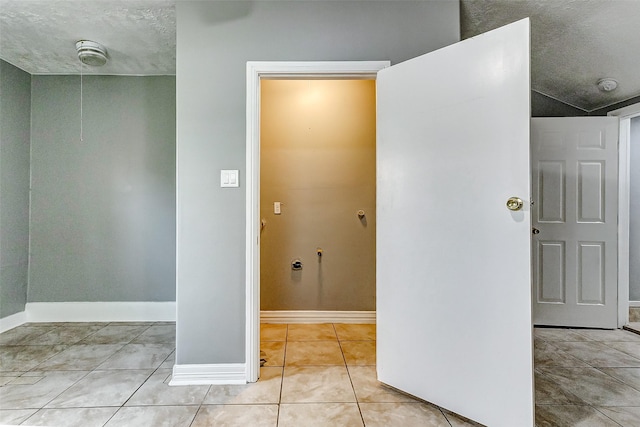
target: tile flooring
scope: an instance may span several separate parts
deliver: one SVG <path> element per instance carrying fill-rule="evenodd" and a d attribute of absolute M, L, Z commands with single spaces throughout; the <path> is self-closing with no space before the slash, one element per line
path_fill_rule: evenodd
<path fill-rule="evenodd" d="M 175 324 L 170 323 L 43 323 L 23 325 L 0 335 L 0 424 L 39 426 L 193 426 L 434 426 L 457 427 L 478 425 L 436 406 L 415 400 L 378 383 L 375 376 L 375 326 L 334 324 L 308 325 L 262 325 L 262 347 L 267 359 L 258 383 L 233 386 L 168 386 L 174 359 Z M 535 334 L 536 426 L 640 426 L 640 335 L 625 331 L 536 328 Z"/>

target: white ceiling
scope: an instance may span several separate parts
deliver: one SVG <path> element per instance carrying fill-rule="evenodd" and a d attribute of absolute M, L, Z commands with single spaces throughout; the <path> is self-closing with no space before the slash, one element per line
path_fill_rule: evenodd
<path fill-rule="evenodd" d="M 32 74 L 79 74 L 81 66 L 76 53 L 75 42 L 82 39 L 92 40 L 102 44 L 107 48 L 109 61 L 105 66 L 97 68 L 84 66 L 82 72 L 87 73 L 141 75 L 173 75 L 176 69 L 176 23 L 175 0 L 0 0 L 0 58 Z"/>
<path fill-rule="evenodd" d="M 531 17 L 532 77 L 532 89 L 587 111 L 591 111 L 640 95 L 640 0 L 461 0 L 461 30 L 463 38 L 471 37 L 526 17 Z M 619 82 L 618 89 L 610 93 L 599 92 L 596 85 L 598 79 L 610 76 Z"/>
<path fill-rule="evenodd" d="M 528 16 L 532 19 L 532 88 L 537 91 L 587 111 L 593 110 L 640 95 L 640 0 L 461 0 L 462 37 L 467 38 Z M 78 74 L 81 67 L 76 55 L 75 42 L 81 38 L 96 41 L 108 47 L 110 61 L 101 68 L 83 67 L 83 73 L 142 75 L 175 75 L 176 45 L 175 0 L 0 0 L 0 57 L 32 74 Z M 598 91 L 596 83 L 602 76 L 618 79 L 619 89 L 607 94 Z"/>

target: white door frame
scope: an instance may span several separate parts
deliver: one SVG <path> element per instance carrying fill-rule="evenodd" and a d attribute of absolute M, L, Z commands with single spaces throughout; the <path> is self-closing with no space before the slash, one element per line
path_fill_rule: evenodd
<path fill-rule="evenodd" d="M 619 256 L 622 254 L 629 254 L 629 233 L 630 213 L 629 209 L 630 195 L 630 124 L 632 118 L 640 116 L 640 103 L 609 112 L 607 116 L 616 116 L 620 119 L 619 144 L 619 190 L 618 199 L 619 203 L 618 214 L 618 327 L 621 327 L 628 323 L 629 317 L 629 257 Z"/>
<path fill-rule="evenodd" d="M 247 62 L 246 105 L 246 189 L 246 326 L 245 361 L 247 382 L 256 382 L 259 376 L 260 312 L 260 146 L 260 82 L 261 78 L 298 79 L 376 79 L 378 71 L 390 66 L 390 61 L 337 61 L 315 62 L 274 62 L 253 61 Z"/>

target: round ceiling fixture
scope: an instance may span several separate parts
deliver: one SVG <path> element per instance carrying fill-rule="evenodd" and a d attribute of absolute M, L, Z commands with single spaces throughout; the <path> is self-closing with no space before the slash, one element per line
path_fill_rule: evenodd
<path fill-rule="evenodd" d="M 100 44 L 96 42 L 85 40 L 76 41 L 76 46 L 78 57 L 82 63 L 92 66 L 104 66 L 108 60 L 106 48 Z"/>
<path fill-rule="evenodd" d="M 614 79 L 610 78 L 603 78 L 599 80 L 598 79 L 597 85 L 600 91 L 606 92 L 610 92 L 615 90 L 618 86 L 618 82 Z"/>

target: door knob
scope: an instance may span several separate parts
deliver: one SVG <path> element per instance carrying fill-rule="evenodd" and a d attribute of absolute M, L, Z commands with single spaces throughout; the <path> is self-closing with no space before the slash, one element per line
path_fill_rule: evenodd
<path fill-rule="evenodd" d="M 533 229 L 532 227 L 532 234 L 536 235 L 540 233 L 540 230 L 534 227 Z"/>
<path fill-rule="evenodd" d="M 523 206 L 523 200 L 517 197 L 511 197 L 506 201 L 506 206 L 509 210 L 513 211 L 517 211 L 521 210 Z"/>

